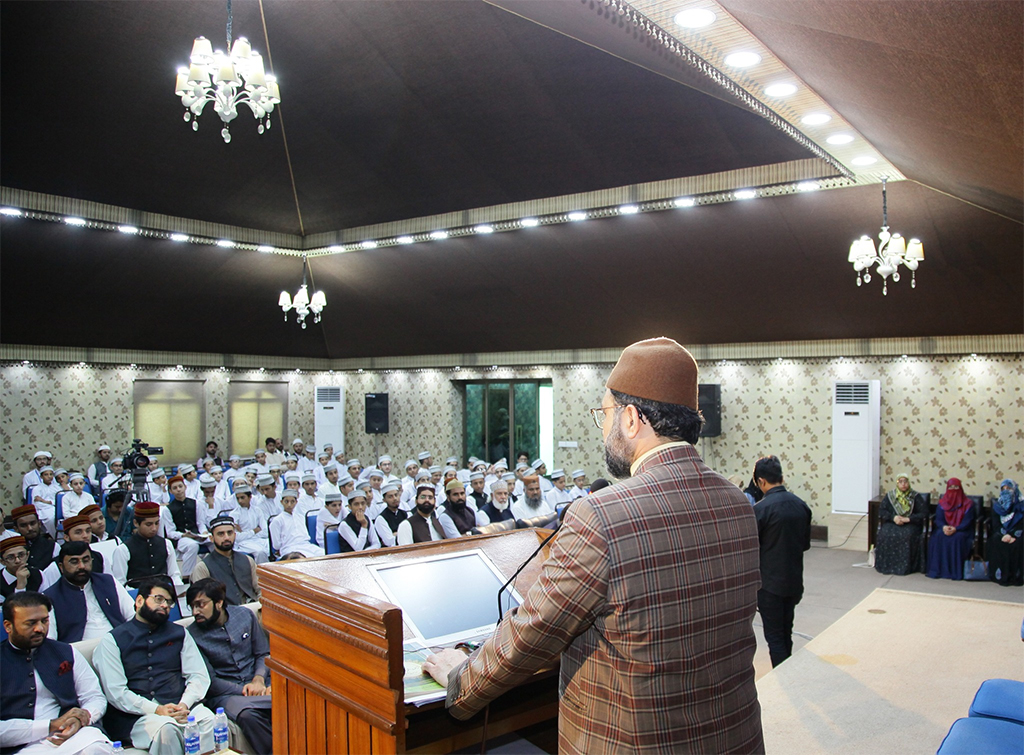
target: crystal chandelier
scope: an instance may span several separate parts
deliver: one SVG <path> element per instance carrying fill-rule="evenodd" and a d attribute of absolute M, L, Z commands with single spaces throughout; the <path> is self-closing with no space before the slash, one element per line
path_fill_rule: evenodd
<path fill-rule="evenodd" d="M 275 77 L 265 73 L 262 55 L 252 50 L 248 41 L 240 36 L 232 45 L 232 21 L 231 0 L 227 1 L 228 14 L 226 36 L 228 54 L 221 50 L 214 51 L 210 41 L 201 36 L 195 38 L 190 60 L 190 66 L 178 68 L 175 91 L 185 109 L 184 120 L 192 123 L 193 130 L 197 131 L 199 127 L 198 119 L 207 103 L 212 102 L 214 109 L 224 124 L 221 134 L 226 144 L 232 140 L 228 125 L 238 115 L 238 107 L 243 104 L 249 107 L 258 123 L 257 131 L 261 134 L 271 127 L 270 113 L 280 101 L 280 91 Z"/>
<path fill-rule="evenodd" d="M 322 290 L 318 290 L 310 297 L 307 284 L 307 273 L 312 284 L 312 272 L 305 255 L 303 255 L 303 278 L 301 286 L 295 296 L 291 297 L 287 291 L 281 291 L 278 304 L 285 313 L 285 321 L 288 321 L 288 312 L 294 309 L 296 314 L 296 319 L 304 330 L 307 326 L 306 318 L 312 311 L 314 323 L 320 323 L 322 310 L 327 306 L 325 294 Z"/>
<path fill-rule="evenodd" d="M 848 258 L 857 273 L 857 286 L 871 282 L 870 267 L 877 264 L 876 272 L 883 278 L 883 295 L 887 295 L 887 281 L 890 275 L 895 283 L 900 280 L 899 267 L 901 263 L 912 272 L 911 288 L 916 288 L 915 272 L 924 257 L 923 243 L 914 237 L 908 242 L 898 233 L 890 234 L 887 217 L 887 201 L 886 186 L 887 178 L 882 177 L 883 218 L 881 230 L 878 236 L 879 244 L 877 252 L 873 240 L 865 234 L 851 244 Z"/>

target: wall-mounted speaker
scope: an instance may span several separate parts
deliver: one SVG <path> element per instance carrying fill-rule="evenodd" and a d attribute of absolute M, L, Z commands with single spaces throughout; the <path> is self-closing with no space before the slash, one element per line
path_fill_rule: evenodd
<path fill-rule="evenodd" d="M 698 384 L 698 398 L 699 408 L 706 422 L 700 434 L 701 437 L 716 437 L 721 435 L 721 384 Z"/>
<path fill-rule="evenodd" d="M 387 434 L 389 430 L 389 395 L 385 392 L 375 394 L 365 394 L 365 433 L 370 434 Z"/>

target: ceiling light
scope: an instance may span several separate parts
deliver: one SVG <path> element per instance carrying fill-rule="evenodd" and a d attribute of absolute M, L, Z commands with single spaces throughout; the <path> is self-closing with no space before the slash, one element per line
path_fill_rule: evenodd
<path fill-rule="evenodd" d="M 859 166 L 864 166 L 871 165 L 877 162 L 877 158 L 870 156 L 860 156 L 862 157 L 857 157 L 851 160 L 851 164 Z"/>
<path fill-rule="evenodd" d="M 83 367 L 86 366 L 86 362 L 82 361 L 81 360 L 78 364 Z"/>
<path fill-rule="evenodd" d="M 802 192 L 815 191 L 819 190 L 820 186 L 817 182 L 813 181 L 804 181 L 806 182 L 801 182 L 796 185 L 797 190 Z"/>
<path fill-rule="evenodd" d="M 313 284 L 311 268 L 306 255 L 302 255 L 302 283 L 295 296 L 291 297 L 287 291 L 280 292 L 278 304 L 285 314 L 285 321 L 290 310 L 295 310 L 297 320 L 303 329 L 307 328 L 306 318 L 312 311 L 314 323 L 320 323 L 322 310 L 327 306 L 325 293 L 319 289 L 310 297 L 308 289 L 307 278 Z"/>
<path fill-rule="evenodd" d="M 216 242 L 217 246 L 224 248 L 231 248 L 235 246 L 235 242 L 225 239 L 221 239 Z"/>
<path fill-rule="evenodd" d="M 378 246 L 377 242 L 372 240 L 366 240 L 361 243 L 361 247 L 368 250 L 377 248 Z"/>
<path fill-rule="evenodd" d="M 490 234 L 494 232 L 493 226 L 486 224 L 482 224 L 474 227 L 474 232 L 478 234 Z"/>
<path fill-rule="evenodd" d="M 912 272 L 911 289 L 916 287 L 916 269 L 924 258 L 923 245 L 919 239 L 911 239 L 909 243 L 898 233 L 890 234 L 887 216 L 887 194 L 886 190 L 887 178 L 883 176 L 882 181 L 883 215 L 882 226 L 878 237 L 880 242 L 877 251 L 871 238 L 865 234 L 851 244 L 848 259 L 857 274 L 857 286 L 871 282 L 870 269 L 873 265 L 877 265 L 876 271 L 883 278 L 883 295 L 887 295 L 887 280 L 891 274 L 894 283 L 900 281 L 899 267 L 902 263 Z"/>
<path fill-rule="evenodd" d="M 124 234 L 138 234 L 140 230 L 136 227 L 127 225 L 121 225 L 116 229 L 120 232 Z"/>
<path fill-rule="evenodd" d="M 734 198 L 738 200 L 744 200 L 751 199 L 756 197 L 756 191 L 749 189 L 737 190 L 739 191 L 734 192 Z"/>
<path fill-rule="evenodd" d="M 227 6 L 227 52 L 213 49 L 210 41 L 201 36 L 195 38 L 190 59 L 190 66 L 178 68 L 174 91 L 185 109 L 184 122 L 191 121 L 193 130 L 198 131 L 198 119 L 207 103 L 214 103 L 214 109 L 224 124 L 220 135 L 227 144 L 232 140 L 228 124 L 237 116 L 239 107 L 244 105 L 249 108 L 258 124 L 257 130 L 260 135 L 271 126 L 270 114 L 280 101 L 280 92 L 276 77 L 265 72 L 262 56 L 251 49 L 249 42 L 243 37 L 231 41 L 232 21 L 231 2 Z"/>
<path fill-rule="evenodd" d="M 639 206 L 630 204 L 625 205 L 618 206 L 618 212 L 621 214 L 635 214 L 639 212 Z"/>
<path fill-rule="evenodd" d="M 395 239 L 398 244 L 410 244 L 414 242 L 413 237 L 409 236 L 400 236 Z"/>
<path fill-rule="evenodd" d="M 189 237 L 185 234 L 177 233 L 172 233 L 169 238 L 175 242 L 184 242 L 188 241 Z"/>
<path fill-rule="evenodd" d="M 22 215 L 22 211 L 20 209 L 9 207 L 0 208 L 0 214 L 8 216 L 16 217 Z"/>
<path fill-rule="evenodd" d="M 834 145 L 843 145 L 848 144 L 855 140 L 851 134 L 840 133 L 829 137 L 826 139 L 827 143 Z"/>
<path fill-rule="evenodd" d="M 746 68 L 751 67 L 760 63 L 762 59 L 760 55 L 754 52 L 748 51 L 739 51 L 726 56 L 724 61 L 727 66 L 738 68 Z"/>
<path fill-rule="evenodd" d="M 270 253 L 275 251 L 275 248 L 273 246 L 265 245 L 260 245 L 257 247 L 257 251 L 263 253 Z"/>
<path fill-rule="evenodd" d="M 184 370 L 183 365 L 180 364 L 176 366 L 176 369 L 180 370 Z"/>
<path fill-rule="evenodd" d="M 23 359 L 22 364 L 27 366 L 31 364 L 29 360 L 24 360 Z"/>
<path fill-rule="evenodd" d="M 539 226 L 539 219 L 532 217 L 527 218 L 520 219 L 520 224 L 524 227 L 535 227 Z"/>
<path fill-rule="evenodd" d="M 448 232 L 441 230 L 430 232 L 430 238 L 436 240 L 443 240 L 448 238 L 449 236 Z"/>
<path fill-rule="evenodd" d="M 804 125 L 815 126 L 822 125 L 831 121 L 832 116 L 824 113 L 810 113 L 802 118 L 801 121 Z"/>
<path fill-rule="evenodd" d="M 687 207 L 693 207 L 695 204 L 695 200 L 691 198 L 686 197 L 682 198 L 676 198 L 673 202 L 674 206 L 682 208 Z"/>
<path fill-rule="evenodd" d="M 579 211 L 570 212 L 567 216 L 569 220 L 574 222 L 586 220 L 588 216 L 586 212 Z"/>
<path fill-rule="evenodd" d="M 785 97 L 794 94 L 797 90 L 796 86 L 787 82 L 781 82 L 766 87 L 764 91 L 767 96 L 772 97 Z"/>
<path fill-rule="evenodd" d="M 65 217 L 63 221 L 67 224 L 77 226 L 85 226 L 87 223 L 87 221 L 81 218 L 75 217 Z"/>
<path fill-rule="evenodd" d="M 346 248 L 342 245 L 332 245 L 328 247 L 328 251 L 335 253 L 344 252 Z"/>
<path fill-rule="evenodd" d="M 692 8 L 677 13 L 674 17 L 675 23 L 681 27 L 691 29 L 702 28 L 708 26 L 714 22 L 717 18 L 716 14 L 709 9 L 699 8 Z"/>

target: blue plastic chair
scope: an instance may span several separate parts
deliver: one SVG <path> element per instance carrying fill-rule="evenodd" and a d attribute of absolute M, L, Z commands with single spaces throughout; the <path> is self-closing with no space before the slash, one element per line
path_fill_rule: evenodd
<path fill-rule="evenodd" d="M 1019 755 L 1024 752 L 1024 725 L 992 718 L 968 717 L 955 721 L 937 751 L 937 755 Z"/>
<path fill-rule="evenodd" d="M 325 551 L 327 555 L 341 553 L 340 536 L 337 530 L 327 530 L 325 533 Z"/>
<path fill-rule="evenodd" d="M 310 542 L 312 544 L 316 544 L 316 536 L 317 512 L 308 512 L 306 515 L 306 524 Z"/>
<path fill-rule="evenodd" d="M 26 488 L 25 499 L 25 504 L 33 502 L 32 492 L 35 485 L 30 485 Z"/>
<path fill-rule="evenodd" d="M 63 532 L 63 520 L 64 518 L 62 506 L 62 502 L 65 492 L 58 492 L 55 497 L 55 525 L 58 532 Z"/>
<path fill-rule="evenodd" d="M 970 707 L 968 716 L 981 718 L 998 719 L 1024 725 L 1024 682 L 1006 679 L 990 679 L 983 682 L 978 690 Z"/>

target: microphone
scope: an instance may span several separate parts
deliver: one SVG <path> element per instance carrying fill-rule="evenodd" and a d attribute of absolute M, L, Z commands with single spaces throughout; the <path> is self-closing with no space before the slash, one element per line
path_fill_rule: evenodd
<path fill-rule="evenodd" d="M 522 571 L 530 562 L 557 533 L 557 528 L 539 544 L 537 548 L 522 564 L 515 572 L 502 586 L 499 590 L 497 595 L 498 613 L 498 624 L 502 619 L 503 615 L 502 606 L 502 595 L 506 590 L 515 580 Z"/>

